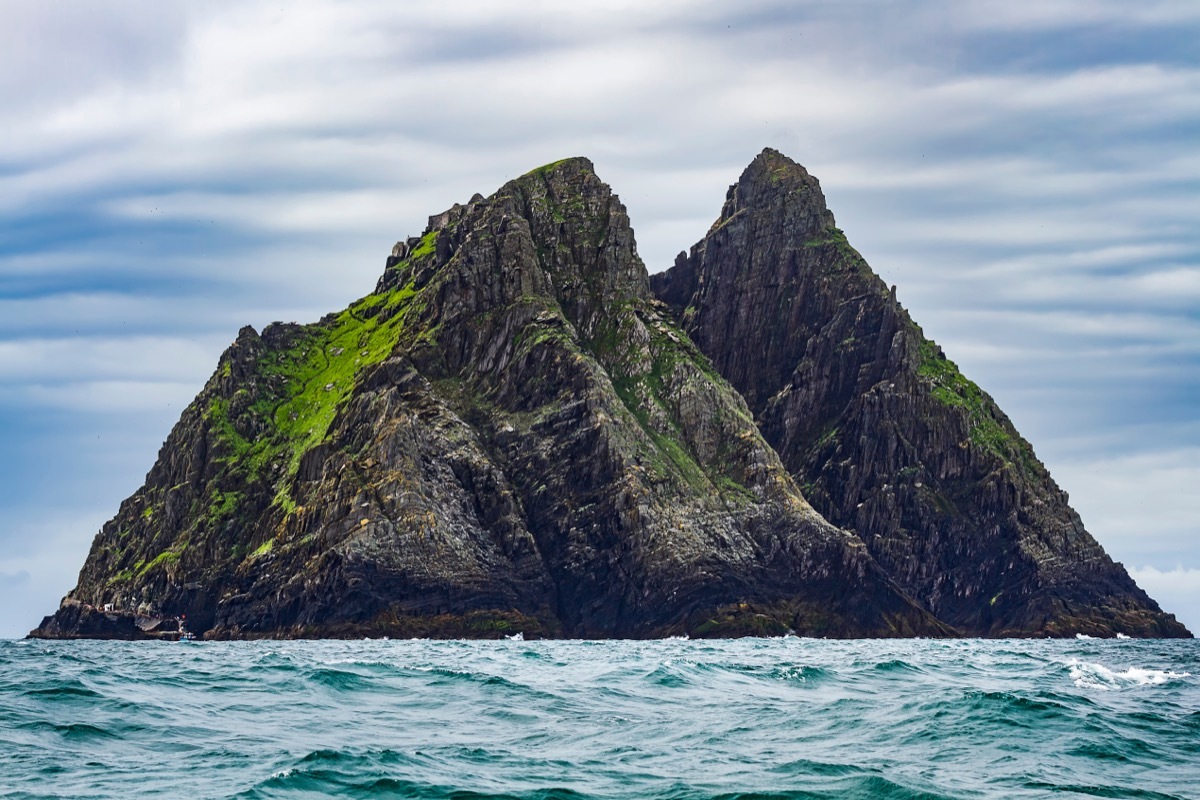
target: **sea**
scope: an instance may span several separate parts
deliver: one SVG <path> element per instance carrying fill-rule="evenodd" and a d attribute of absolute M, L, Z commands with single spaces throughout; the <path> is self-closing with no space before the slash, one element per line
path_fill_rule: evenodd
<path fill-rule="evenodd" d="M 1096 640 L 821 640 L 789 637 L 774 639 L 621 641 L 443 641 L 413 640 L 208 642 L 172 643 L 0 641 L 0 798 L 359 798 L 518 799 L 661 798 L 665 800 L 844 798 L 1200 798 L 1200 646 L 1194 641 Z"/>

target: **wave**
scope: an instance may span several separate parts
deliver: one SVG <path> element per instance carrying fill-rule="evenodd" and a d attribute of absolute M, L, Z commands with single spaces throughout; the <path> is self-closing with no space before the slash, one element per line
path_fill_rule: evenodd
<path fill-rule="evenodd" d="M 683 688 L 691 685 L 692 681 L 686 673 L 670 661 L 657 666 L 645 675 L 645 681 L 653 685 L 668 688 Z"/>
<path fill-rule="evenodd" d="M 1028 781 L 1025 785 L 1028 789 L 1041 790 L 1057 794 L 1064 793 L 1106 798 L 1117 798 L 1121 800 L 1190 800 L 1187 796 L 1175 794 L 1168 794 L 1126 785 L 1114 786 L 1064 783 L 1050 783 L 1043 781 Z"/>
<path fill-rule="evenodd" d="M 414 798 L 422 800 L 600 800 L 614 796 L 607 792 L 591 792 L 563 786 L 510 787 L 501 791 L 484 788 L 464 788 L 460 785 L 375 774 L 367 770 L 362 774 L 357 774 L 360 764 L 348 769 L 343 762 L 338 769 L 297 767 L 279 771 L 257 786 L 236 796 L 245 800 L 312 794 L 361 798 Z M 820 786 L 805 788 L 724 791 L 677 782 L 652 781 L 659 786 L 640 785 L 642 781 L 628 781 L 617 796 L 664 800 L 954 800 L 952 795 L 933 792 L 926 788 L 916 788 L 876 775 L 853 775 L 819 780 Z"/>
<path fill-rule="evenodd" d="M 880 776 L 857 777 L 833 781 L 829 787 L 799 789 L 780 791 L 740 792 L 716 794 L 700 792 L 682 795 L 679 800 L 759 800 L 953 800 L 951 795 L 938 793 L 925 789 L 912 788 Z M 676 800 L 676 796 L 672 795 L 670 800 Z"/>
<path fill-rule="evenodd" d="M 1088 662 L 1073 658 L 1067 662 L 1070 677 L 1076 687 L 1092 689 L 1112 690 L 1138 686 L 1157 686 L 1191 677 L 1191 673 L 1139 667 L 1132 667 L 1119 671 L 1111 669 L 1101 664 Z"/>
<path fill-rule="evenodd" d="M 338 691 L 364 691 L 373 688 L 375 684 L 368 678 L 354 672 L 325 667 L 311 670 L 307 677 L 313 683 Z"/>
<path fill-rule="evenodd" d="M 356 751 L 328 749 L 311 751 L 288 766 L 274 772 L 269 778 L 236 797 L 247 799 L 286 796 L 293 794 L 365 798 L 382 797 L 429 798 L 439 800 L 465 800 L 469 798 L 510 798 L 525 800 L 581 798 L 586 796 L 568 788 L 538 788 L 525 791 L 497 793 L 463 787 L 463 783 L 488 783 L 487 779 L 471 781 L 468 774 L 486 775 L 489 765 L 496 760 L 495 754 L 480 748 L 468 748 L 457 751 L 458 766 L 454 767 L 444 759 L 386 749 Z M 447 776 L 457 771 L 464 773 L 457 784 L 415 779 L 402 773 L 420 770 Z M 464 764 L 474 764 L 474 769 L 464 770 Z"/>
<path fill-rule="evenodd" d="M 921 667 L 900 659 L 890 659 L 872 665 L 871 669 L 879 673 L 919 673 L 923 671 Z"/>
<path fill-rule="evenodd" d="M 1015 721 L 1025 714 L 1038 718 L 1064 714 L 1067 710 L 1063 704 L 1047 699 L 1038 699 L 1007 691 L 973 691 L 967 693 L 966 698 L 968 703 L 978 709 L 996 710 L 1012 713 L 1008 715 L 1008 721 Z"/>
<path fill-rule="evenodd" d="M 77 743 L 86 741 L 119 739 L 124 732 L 116 732 L 100 726 L 81 722 L 64 723 L 39 722 L 24 726 L 28 730 L 52 733 L 67 741 Z"/>
<path fill-rule="evenodd" d="M 100 693 L 85 686 L 78 681 L 71 681 L 56 685 L 27 689 L 22 693 L 27 696 L 51 701 L 60 700 L 99 699 L 104 696 Z"/>
<path fill-rule="evenodd" d="M 769 674 L 772 679 L 789 683 L 800 683 L 809 684 L 822 682 L 832 677 L 835 673 L 824 668 L 816 666 L 801 665 L 779 667 L 772 669 Z"/>

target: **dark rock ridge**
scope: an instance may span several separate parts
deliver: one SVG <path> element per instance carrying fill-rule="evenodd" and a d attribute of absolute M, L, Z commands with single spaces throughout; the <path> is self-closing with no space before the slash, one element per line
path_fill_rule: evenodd
<path fill-rule="evenodd" d="M 398 244 L 374 293 L 315 324 L 244 328 L 169 436 L 145 482 L 97 535 L 74 590 L 32 636 L 144 638 L 143 620 L 185 617 L 188 629 L 209 638 L 344 636 L 623 636 L 781 634 L 852 636 L 950 635 L 953 631 L 899 589 L 855 534 L 833 527 L 815 512 L 756 427 L 747 405 L 653 298 L 624 208 L 584 158 L 553 163 L 431 219 L 425 234 Z"/>
<path fill-rule="evenodd" d="M 1073 635 L 1190 636 L 1186 629 L 1148 597 L 1094 540 L 1034 452 L 988 395 L 967 379 L 913 321 L 835 225 L 816 179 L 783 155 L 767 149 L 752 162 L 729 192 L 721 214 L 706 236 L 666 272 L 652 276 L 652 289 L 714 366 L 744 396 L 763 433 L 817 510 L 835 524 L 854 531 L 898 584 L 943 621 L 972 636 L 1056 636 Z"/>

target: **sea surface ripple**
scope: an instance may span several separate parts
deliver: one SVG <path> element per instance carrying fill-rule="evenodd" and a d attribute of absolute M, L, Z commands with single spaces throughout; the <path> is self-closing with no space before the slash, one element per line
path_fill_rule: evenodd
<path fill-rule="evenodd" d="M 0 641 L 0 798 L 381 798 L 513 799 L 662 798 L 668 800 L 823 798 L 1200 798 L 1200 647 L 1195 641 L 828 641 L 791 638 L 710 641 L 369 641 L 178 643 Z"/>

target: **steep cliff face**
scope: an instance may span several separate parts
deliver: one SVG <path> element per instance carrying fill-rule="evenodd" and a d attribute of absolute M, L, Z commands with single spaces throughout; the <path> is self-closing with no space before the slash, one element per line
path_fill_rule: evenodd
<path fill-rule="evenodd" d="M 517 631 L 544 636 L 708 635 L 786 632 L 836 636 L 940 635 L 952 632 L 898 589 L 855 535 L 831 526 L 812 509 L 756 426 L 746 405 L 652 297 L 624 207 L 583 158 L 552 164 L 431 219 L 425 235 L 398 244 L 374 293 L 313 325 L 243 329 L 168 439 L 146 481 L 96 537 L 77 586 L 34 636 L 137 636 L 163 618 L 186 615 L 188 627 L 214 637 L 380 635 L 496 636 Z"/>
<path fill-rule="evenodd" d="M 966 378 L 921 330 L 835 226 L 816 179 L 783 155 L 766 149 L 729 190 L 721 215 L 706 236 L 666 272 L 652 276 L 653 290 L 722 375 L 745 397 L 768 442 L 774 446 L 810 501 L 830 521 L 858 533 L 878 561 L 904 589 L 944 621 L 973 636 L 1089 635 L 1187 636 L 1187 630 L 1153 602 L 1093 539 L 1031 448 L 987 394 Z"/>

